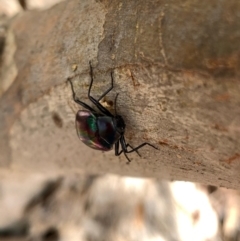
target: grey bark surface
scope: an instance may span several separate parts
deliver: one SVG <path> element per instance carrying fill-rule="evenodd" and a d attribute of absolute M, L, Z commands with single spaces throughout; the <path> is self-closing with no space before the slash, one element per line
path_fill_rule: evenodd
<path fill-rule="evenodd" d="M 1 55 L 0 90 L 0 174 L 6 175 L 9 171 L 32 173 L 66 173 L 77 172 L 110 173 L 143 177 L 155 177 L 173 180 L 186 180 L 239 189 L 240 185 L 240 56 L 240 3 L 233 1 L 163 1 L 107 1 L 71 0 L 59 4 L 45 11 L 29 11 L 16 16 L 4 26 L 5 33 Z M 117 109 L 127 123 L 126 138 L 128 142 L 135 146 L 147 141 L 158 147 L 159 151 L 146 147 L 140 150 L 142 158 L 133 153 L 129 155 L 132 161 L 130 165 L 126 165 L 125 156 L 115 157 L 113 151 L 103 153 L 89 148 L 78 140 L 75 129 L 75 113 L 80 108 L 73 103 L 68 79 L 72 80 L 78 97 L 88 104 L 87 93 L 90 79 L 88 60 L 93 62 L 95 80 L 92 95 L 98 98 L 110 85 L 110 71 L 114 69 L 114 90 L 109 93 L 106 102 L 113 101 L 117 92 L 119 94 Z"/>

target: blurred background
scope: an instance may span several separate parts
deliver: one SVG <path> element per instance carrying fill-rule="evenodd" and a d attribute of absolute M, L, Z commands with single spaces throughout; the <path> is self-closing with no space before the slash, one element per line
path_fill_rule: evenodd
<path fill-rule="evenodd" d="M 0 176 L 0 240 L 40 240 L 45 241 L 56 240 L 73 241 L 77 240 L 86 241 L 102 240 L 106 241 L 110 240 L 119 241 L 127 240 L 194 241 L 240 241 L 240 196 L 238 191 L 231 190 L 187 182 L 174 181 L 170 182 L 160 180 L 123 177 L 112 175 L 86 175 L 74 174 L 66 176 L 26 176 L 20 173 L 6 176 Z M 43 10 L 57 4 L 61 0 L 0 0 L 0 25 L 2 19 L 7 19 L 21 13 L 35 9 Z"/>
<path fill-rule="evenodd" d="M 69 240 L 87 240 L 153 240 L 170 241 L 174 240 L 193 241 L 216 241 L 227 240 L 235 241 L 240 240 L 239 229 L 239 209 L 240 199 L 239 192 L 187 182 L 176 181 L 170 182 L 160 180 L 125 177 L 110 175 L 87 175 L 73 174 L 69 176 L 40 176 L 34 175 L 25 177 L 24 173 L 0 178 L 0 240 Z"/>

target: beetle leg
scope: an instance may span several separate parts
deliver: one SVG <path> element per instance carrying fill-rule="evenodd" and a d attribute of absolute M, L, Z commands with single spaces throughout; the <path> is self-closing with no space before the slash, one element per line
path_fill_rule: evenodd
<path fill-rule="evenodd" d="M 112 73 L 111 71 L 112 81 L 112 86 L 105 92 L 103 94 L 98 100 L 94 99 L 90 94 L 93 82 L 94 81 L 93 76 L 93 69 L 91 64 L 91 60 L 89 63 L 90 67 L 90 72 L 91 80 L 88 92 L 88 97 L 91 102 L 104 114 L 111 117 L 114 117 L 108 110 L 99 103 L 99 100 L 105 96 L 113 87 L 113 78 Z"/>
<path fill-rule="evenodd" d="M 115 156 L 117 156 L 121 155 L 121 152 L 119 152 L 119 139 L 115 144 Z"/>
<path fill-rule="evenodd" d="M 130 144 L 126 143 L 124 136 L 122 135 L 119 140 L 115 143 L 115 155 L 118 156 L 122 154 L 123 152 L 125 156 L 128 161 L 127 163 L 128 165 L 131 161 L 128 157 L 126 153 L 130 153 L 129 152 L 127 149 L 128 147 L 132 148 L 133 151 L 134 149 Z M 120 152 L 119 149 L 119 142 L 121 145 L 122 149 Z M 137 150 L 136 149 L 137 154 L 141 157 L 141 156 Z"/>
<path fill-rule="evenodd" d="M 119 140 L 115 145 L 115 155 L 117 156 L 121 155 L 124 151 L 124 149 L 122 149 L 119 153 Z M 130 148 L 134 149 L 130 144 L 126 144 L 126 148 L 129 146 Z M 136 151 L 139 156 L 141 157 L 141 156 L 138 151 Z M 128 152 L 127 149 L 125 149 L 125 152 Z"/>
<path fill-rule="evenodd" d="M 111 87 L 100 96 L 97 101 L 99 102 L 103 97 L 107 95 L 107 93 L 109 93 L 113 88 L 113 71 L 111 71 Z"/>
<path fill-rule="evenodd" d="M 127 156 L 125 152 L 124 153 L 124 154 L 127 160 L 128 160 L 126 164 L 129 164 L 131 161 L 128 156 Z"/>
<path fill-rule="evenodd" d="M 96 112 L 96 111 L 85 103 L 76 98 L 76 95 L 74 90 L 73 87 L 72 81 L 69 79 L 68 80 L 70 83 L 72 92 L 73 100 L 78 104 L 92 112 Z"/>
<path fill-rule="evenodd" d="M 132 150 L 136 148 L 133 148 L 128 142 L 127 144 L 123 135 L 121 138 L 122 139 L 121 144 L 124 151 L 124 152 L 129 153 L 129 151 L 127 149 L 128 145 Z M 136 149 L 137 154 L 141 157 L 141 156 L 137 150 Z"/>
<path fill-rule="evenodd" d="M 126 164 L 129 164 L 131 161 L 125 153 L 124 149 L 122 149 L 119 153 L 119 144 L 120 140 L 118 140 L 115 144 L 115 155 L 118 156 L 122 154 L 123 152 L 125 156 L 128 161 Z M 122 147 L 122 142 L 121 145 Z"/>
<path fill-rule="evenodd" d="M 92 102 L 103 114 L 107 116 L 114 117 L 108 110 L 104 107 L 95 99 L 91 96 L 90 95 L 88 96 L 89 98 Z"/>
<path fill-rule="evenodd" d="M 115 110 L 115 117 L 117 114 L 117 107 L 116 109 L 117 100 L 119 93 L 117 93 L 115 99 L 114 103 L 115 102 L 114 106 Z"/>
<path fill-rule="evenodd" d="M 146 145 L 148 145 L 158 150 L 160 150 L 153 145 L 149 143 L 145 142 L 146 143 L 143 143 L 137 147 L 132 149 L 133 150 L 127 151 L 125 152 L 127 153 L 131 153 L 135 151 L 138 152 L 136 151 Z"/>

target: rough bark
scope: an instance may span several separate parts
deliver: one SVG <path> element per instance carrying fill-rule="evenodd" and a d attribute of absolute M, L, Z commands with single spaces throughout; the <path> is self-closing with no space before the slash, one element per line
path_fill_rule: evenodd
<path fill-rule="evenodd" d="M 108 1 L 72 0 L 61 3 L 46 11 L 29 11 L 15 17 L 5 27 L 5 36 L 2 45 L 0 91 L 0 155 L 1 173 L 12 171 L 65 173 L 70 172 L 108 172 L 142 177 L 146 176 L 170 179 L 186 180 L 238 189 L 240 185 L 240 80 L 240 2 L 227 0 L 223 1 L 165 1 L 161 0 L 151 1 Z M 123 117 L 127 125 L 126 138 L 134 147 L 146 141 L 158 147 L 159 151 L 146 146 L 140 151 L 142 158 L 130 153 L 131 164 L 127 166 L 125 156 L 115 157 L 113 151 L 103 153 L 90 149 L 78 140 L 74 125 L 75 113 L 78 108 L 72 100 L 70 87 L 66 80 L 72 79 L 78 98 L 88 103 L 87 92 L 89 85 L 89 60 L 93 62 L 95 79 L 93 93 L 97 97 L 110 86 L 110 71 L 114 70 L 114 90 L 109 93 L 107 100 L 114 100 L 116 93 L 119 93 L 117 110 Z"/>

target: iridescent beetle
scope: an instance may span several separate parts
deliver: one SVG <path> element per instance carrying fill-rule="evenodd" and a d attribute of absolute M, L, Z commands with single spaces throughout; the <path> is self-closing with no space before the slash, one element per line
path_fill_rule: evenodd
<path fill-rule="evenodd" d="M 76 115 L 76 126 L 77 134 L 81 141 L 88 146 L 94 149 L 104 151 L 110 151 L 115 144 L 115 155 L 119 157 L 123 152 L 128 161 L 127 163 L 130 163 L 130 160 L 126 154 L 136 151 L 140 155 L 137 150 L 146 145 L 148 145 L 156 149 L 158 149 L 151 144 L 146 142 L 142 144 L 135 148 L 133 148 L 130 144 L 126 143 L 124 136 L 125 130 L 125 123 L 122 117 L 116 113 L 116 101 L 118 94 L 115 99 L 115 116 L 99 102 L 109 92 L 113 89 L 113 72 L 111 72 L 111 87 L 100 96 L 97 100 L 93 98 L 90 94 L 93 82 L 93 69 L 90 61 L 89 63 L 90 67 L 90 74 L 91 80 L 90 85 L 88 91 L 88 97 L 91 102 L 98 108 L 98 112 L 91 107 L 77 98 L 73 88 L 73 83 L 69 80 L 71 87 L 73 96 L 73 100 L 78 104 L 85 108 L 87 110 L 79 110 Z M 130 146 L 131 150 L 126 149 Z M 121 151 L 120 149 L 121 144 Z"/>

